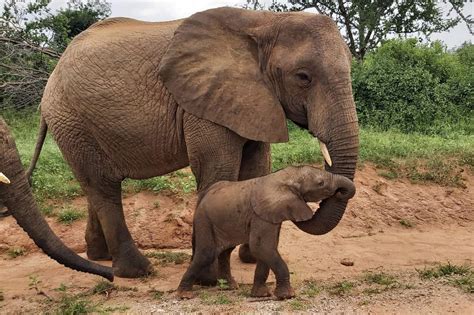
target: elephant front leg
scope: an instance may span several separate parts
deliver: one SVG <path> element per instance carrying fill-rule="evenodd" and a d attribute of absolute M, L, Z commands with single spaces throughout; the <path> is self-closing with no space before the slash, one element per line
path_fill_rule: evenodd
<path fill-rule="evenodd" d="M 251 295 L 253 297 L 266 297 L 271 296 L 271 293 L 266 284 L 266 282 L 268 278 L 270 268 L 269 267 L 264 261 L 261 260 L 257 262 L 256 270 L 255 271 L 253 287 L 252 286 Z"/>
<path fill-rule="evenodd" d="M 244 146 L 241 165 L 239 175 L 239 181 L 255 178 L 267 175 L 271 173 L 271 155 L 270 144 L 256 141 L 248 141 Z M 248 244 L 244 244 L 239 247 L 239 257 L 242 262 L 247 263 L 253 263 L 257 262 L 256 258 L 252 254 Z"/>
<path fill-rule="evenodd" d="M 266 279 L 268 275 L 268 267 L 274 272 L 276 279 L 276 288 L 273 294 L 280 300 L 294 297 L 294 291 L 290 284 L 290 277 L 288 268 L 278 252 L 278 241 L 281 224 L 273 224 L 259 220 L 254 220 L 252 223 L 252 230 L 250 233 L 250 240 L 249 245 L 252 252 L 257 257 L 257 269 L 255 275 L 254 289 L 251 291 L 256 293 L 264 293 L 263 285 L 264 287 Z"/>
<path fill-rule="evenodd" d="M 239 174 L 244 144 L 247 140 L 243 138 L 226 128 L 206 120 L 201 119 L 185 112 L 184 117 L 184 133 L 190 166 L 196 179 L 198 192 L 203 192 L 210 186 L 215 183 L 222 180 L 235 181 L 239 180 Z M 203 285 L 215 285 L 217 282 L 217 265 L 214 263 L 202 270 L 196 277 L 196 283 Z"/>

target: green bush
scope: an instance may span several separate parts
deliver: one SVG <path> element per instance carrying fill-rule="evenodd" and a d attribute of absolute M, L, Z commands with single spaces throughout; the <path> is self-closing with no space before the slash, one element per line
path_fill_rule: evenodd
<path fill-rule="evenodd" d="M 453 131 L 460 131 L 464 133 L 473 133 L 473 99 L 474 80 L 473 71 L 474 50 L 472 44 L 465 44 L 455 52 L 447 52 L 440 42 L 435 42 L 430 45 L 420 43 L 415 39 L 401 40 L 397 39 L 386 42 L 360 62 L 354 61 L 353 68 L 353 86 L 359 119 L 362 125 L 382 130 L 397 129 L 403 132 L 418 132 L 426 134 L 432 134 L 445 135 Z"/>

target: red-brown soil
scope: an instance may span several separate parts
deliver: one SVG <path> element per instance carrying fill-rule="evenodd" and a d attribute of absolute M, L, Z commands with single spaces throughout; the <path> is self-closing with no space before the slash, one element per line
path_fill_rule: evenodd
<path fill-rule="evenodd" d="M 147 279 L 116 279 L 116 284 L 133 290 L 116 290 L 106 297 L 99 295 L 88 297 L 95 303 L 100 303 L 101 307 L 125 307 L 112 309 L 112 312 L 149 313 L 155 311 L 209 311 L 213 312 L 232 311 L 262 312 L 307 310 L 317 312 L 382 313 L 474 313 L 474 296 L 444 282 L 422 281 L 415 270 L 438 263 L 445 263 L 474 265 L 474 194 L 472 188 L 474 176 L 465 174 L 465 188 L 442 187 L 430 184 L 413 184 L 406 180 L 388 180 L 380 177 L 372 166 L 366 166 L 356 177 L 357 192 L 339 226 L 329 234 L 322 236 L 310 236 L 298 230 L 293 224 L 286 222 L 283 226 L 280 244 L 280 250 L 292 273 L 292 280 L 301 298 L 290 301 L 255 301 L 246 297 L 241 291 L 226 294 L 230 304 L 214 298 L 223 295 L 215 289 L 196 289 L 199 297 L 190 301 L 178 301 L 171 291 L 158 300 L 154 299 L 152 290 L 166 291 L 175 289 L 188 263 L 156 266 L 157 274 Z M 60 295 L 55 289 L 64 284 L 70 288 L 70 294 L 87 292 L 99 281 L 98 277 L 69 270 L 45 256 L 17 225 L 12 217 L 0 219 L 0 293 L 3 292 L 3 302 L 0 294 L 0 312 L 48 311 L 58 306 L 32 288 L 31 274 L 42 282 L 36 286 L 57 301 Z M 195 194 L 179 194 L 143 192 L 123 197 L 127 223 L 139 247 L 146 252 L 168 249 L 190 253 L 190 244 L 192 213 L 196 200 Z M 347 280 L 360 283 L 366 271 L 383 272 L 394 275 L 403 286 L 373 294 L 364 294 L 360 285 L 343 296 L 332 295 L 324 290 L 313 297 L 304 297 L 304 280 L 312 279 L 324 286 Z M 66 244 L 84 256 L 85 247 L 84 234 L 86 219 L 81 220 L 70 225 L 59 224 L 56 218 L 47 218 L 50 225 Z M 235 251 L 232 257 L 233 277 L 246 288 L 252 281 L 254 265 L 240 264 Z M 13 259 L 7 254 L 11 248 L 26 248 L 26 254 Z M 84 197 L 72 201 L 74 207 L 86 210 L 86 203 Z M 344 259 L 354 262 L 354 266 L 344 266 L 340 262 Z"/>

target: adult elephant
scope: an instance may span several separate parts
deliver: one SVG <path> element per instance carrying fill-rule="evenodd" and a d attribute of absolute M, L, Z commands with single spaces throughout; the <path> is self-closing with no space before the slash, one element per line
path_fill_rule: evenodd
<path fill-rule="evenodd" d="M 41 215 L 34 200 L 29 184 L 22 166 L 15 142 L 11 135 L 5 122 L 0 118 L 0 204 L 4 204 L 12 214 L 18 223 L 41 249 L 49 256 L 65 266 L 76 270 L 100 275 L 112 281 L 113 279 L 113 272 L 112 268 L 99 265 L 86 260 L 81 257 L 65 246 L 49 227 L 45 220 Z"/>
<path fill-rule="evenodd" d="M 138 250 L 125 223 L 121 199 L 121 183 L 124 178 L 143 179 L 165 174 L 190 165 L 201 191 L 218 180 L 241 180 L 264 175 L 270 172 L 270 143 L 288 141 L 286 118 L 307 129 L 321 141 L 328 168 L 331 172 L 353 179 L 358 152 L 358 126 L 350 76 L 351 55 L 334 22 L 325 16 L 306 13 L 278 13 L 230 8 L 219 8 L 197 13 L 183 20 L 157 23 L 144 22 L 126 18 L 113 18 L 95 24 L 73 40 L 59 61 L 47 84 L 41 104 L 42 123 L 33 168 L 47 129 L 51 132 L 87 196 L 89 213 L 86 236 L 88 258 L 95 260 L 112 259 L 115 275 L 123 277 L 139 277 L 149 272 L 150 263 Z M 324 234 L 335 227 L 343 215 L 347 202 L 332 198 L 324 201 L 312 219 L 296 225 L 310 234 Z M 248 256 L 244 246 L 240 257 Z"/>

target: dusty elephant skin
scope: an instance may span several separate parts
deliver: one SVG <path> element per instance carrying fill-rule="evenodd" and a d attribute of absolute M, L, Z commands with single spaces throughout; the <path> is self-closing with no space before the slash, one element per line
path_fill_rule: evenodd
<path fill-rule="evenodd" d="M 49 80 L 41 104 L 42 120 L 37 148 L 29 174 L 33 169 L 48 128 L 87 196 L 89 213 L 86 236 L 88 258 L 95 260 L 113 260 L 114 274 L 121 277 L 140 277 L 151 271 L 150 263 L 138 250 L 125 223 L 121 198 L 121 183 L 124 178 L 143 179 L 161 175 L 191 165 L 200 191 L 221 180 L 237 181 L 263 176 L 270 172 L 270 143 L 288 141 L 286 118 L 307 129 L 320 140 L 327 161 L 326 170 L 353 179 L 358 152 L 358 125 L 351 87 L 350 70 L 351 56 L 334 22 L 324 16 L 306 13 L 278 13 L 230 8 L 220 8 L 197 13 L 183 20 L 158 23 L 143 22 L 125 18 L 114 18 L 97 23 L 74 39 L 64 53 Z M 296 223 L 299 228 L 311 234 L 324 234 L 335 227 L 345 211 L 347 201 L 331 197 L 324 201 L 316 215 L 311 220 Z M 248 257 L 248 246 L 244 248 L 241 257 Z"/>
<path fill-rule="evenodd" d="M 278 245 L 281 223 L 286 220 L 297 222 L 305 221 L 313 218 L 313 212 L 306 202 L 318 202 L 331 196 L 346 201 L 355 195 L 355 185 L 345 177 L 337 175 L 308 166 L 291 167 L 263 177 L 237 182 L 224 181 L 216 183 L 204 192 L 199 202 L 194 216 L 193 241 L 194 254 L 192 262 L 182 279 L 177 293 L 180 298 L 189 298 L 193 296 L 192 287 L 200 271 L 211 264 L 218 257 L 218 277 L 227 281 L 231 288 L 236 288 L 237 284 L 231 275 L 230 264 L 230 254 L 236 245 L 248 243 L 252 254 L 256 257 L 257 263 L 251 296 L 258 297 L 271 296 L 266 284 L 270 269 L 274 272 L 276 279 L 275 296 L 279 299 L 293 298 L 294 292 L 291 287 L 288 268 L 278 252 Z"/>
<path fill-rule="evenodd" d="M 49 256 L 67 267 L 80 271 L 87 272 L 99 275 L 113 281 L 113 271 L 111 268 L 99 265 L 88 261 L 82 258 L 64 245 L 59 238 L 55 235 L 41 215 L 35 202 L 20 159 L 14 140 L 11 135 L 5 122 L 0 117 L 0 203 L 4 204 L 12 214 L 18 223 L 28 234 L 38 246 Z"/>

